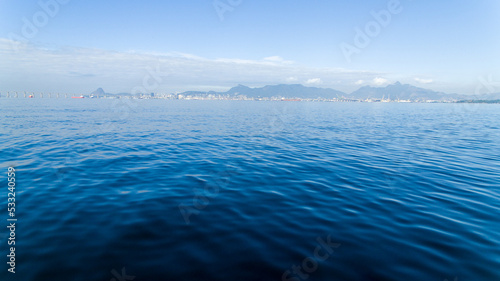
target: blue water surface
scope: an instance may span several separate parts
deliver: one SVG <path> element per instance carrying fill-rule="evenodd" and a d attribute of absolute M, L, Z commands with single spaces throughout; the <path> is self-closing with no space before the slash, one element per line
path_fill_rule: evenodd
<path fill-rule="evenodd" d="M 2 222 L 0 226 L 0 280 L 201 280 L 450 280 L 500 280 L 500 105 L 446 104 L 274 102 L 238 101 L 63 99 L 2 99 L 0 103 L 0 156 L 1 180 L 0 197 Z M 8 165 L 16 168 L 16 274 L 8 273 L 7 172 Z"/>

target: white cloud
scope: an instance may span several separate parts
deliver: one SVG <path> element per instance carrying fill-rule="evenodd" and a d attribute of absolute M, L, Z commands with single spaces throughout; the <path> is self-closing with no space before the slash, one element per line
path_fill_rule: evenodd
<path fill-rule="evenodd" d="M 420 78 L 416 77 L 418 78 L 414 78 L 415 81 L 422 84 L 430 84 L 434 82 L 433 79 L 426 79 Z"/>
<path fill-rule="evenodd" d="M 244 64 L 265 65 L 289 65 L 293 64 L 293 61 L 288 61 L 278 56 L 274 56 L 270 57 L 267 57 L 261 60 L 236 59 L 226 58 L 219 58 L 214 61 L 227 63 Z M 182 54 L 182 57 L 186 58 L 202 60 L 203 58 L 194 55 Z"/>
<path fill-rule="evenodd" d="M 293 64 L 293 61 L 290 61 L 286 60 L 279 56 L 271 56 L 263 59 L 264 61 L 276 63 L 287 64 Z"/>
<path fill-rule="evenodd" d="M 310 79 L 309 79 L 304 83 L 309 84 L 321 84 L 322 82 L 321 78 L 312 78 Z"/>
<path fill-rule="evenodd" d="M 189 90 L 226 89 L 241 83 L 252 87 L 284 83 L 297 83 L 301 80 L 308 84 L 319 84 L 323 87 L 330 87 L 347 92 L 357 90 L 352 82 L 357 80 L 370 81 L 382 75 L 381 73 L 333 68 L 319 68 L 296 65 L 277 56 L 257 60 L 220 58 L 213 59 L 200 57 L 195 55 L 175 52 L 167 53 L 156 53 L 136 51 L 121 52 L 98 49 L 65 47 L 48 49 L 0 38 L 0 79 L 1 91 L 11 91 L 88 93 L 99 87 L 110 93 L 131 92 L 135 87 L 147 85 L 150 92 L 172 92 Z"/>
<path fill-rule="evenodd" d="M 362 85 L 364 82 L 364 80 L 359 80 L 355 82 L 355 85 Z"/>
<path fill-rule="evenodd" d="M 381 86 L 387 84 L 388 82 L 388 80 L 384 78 L 378 77 L 377 77 L 373 79 L 373 84 L 378 85 L 376 86 Z"/>

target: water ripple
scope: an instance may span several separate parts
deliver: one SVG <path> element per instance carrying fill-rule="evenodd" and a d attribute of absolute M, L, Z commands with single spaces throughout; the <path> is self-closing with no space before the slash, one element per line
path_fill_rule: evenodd
<path fill-rule="evenodd" d="M 149 100 L 140 102 L 134 110 L 125 115 L 117 114 L 114 101 L 104 100 L 41 100 L 39 106 L 12 99 L 0 106 L 1 167 L 16 166 L 16 174 L 19 226 L 17 231 L 19 280 L 111 280 L 113 270 L 120 272 L 122 268 L 140 280 L 281 280 L 284 273 L 313 255 L 320 239 L 330 239 L 341 245 L 324 261 L 317 261 L 317 268 L 308 273 L 310 280 L 443 280 L 455 275 L 460 280 L 500 280 L 500 184 L 500 114 L 496 107 L 486 106 L 464 119 L 456 115 L 452 104 L 368 104 L 221 102 L 213 103 Z M 193 212 L 186 223 L 180 205 Z M 6 247 L 0 247 L 1 254 L 6 255 Z M 5 191 L 0 199 L 6 201 Z"/>

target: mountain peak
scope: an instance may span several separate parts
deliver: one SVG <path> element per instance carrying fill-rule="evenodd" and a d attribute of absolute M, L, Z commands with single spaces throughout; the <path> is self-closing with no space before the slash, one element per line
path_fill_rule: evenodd
<path fill-rule="evenodd" d="M 443 93 L 437 92 L 427 89 L 420 88 L 409 84 L 402 84 L 398 81 L 393 84 L 388 85 L 385 87 L 363 87 L 351 93 L 351 97 L 359 99 L 377 99 L 388 98 L 393 99 L 416 100 L 441 100 L 448 96 Z"/>
<path fill-rule="evenodd" d="M 105 95 L 105 93 L 103 89 L 102 88 L 98 88 L 98 89 L 91 93 L 91 95 Z"/>

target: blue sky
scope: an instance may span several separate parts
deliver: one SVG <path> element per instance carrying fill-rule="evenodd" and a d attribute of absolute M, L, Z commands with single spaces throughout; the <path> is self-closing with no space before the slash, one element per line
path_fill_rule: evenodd
<path fill-rule="evenodd" d="M 17 91 L 86 93 L 102 87 L 108 92 L 129 92 L 142 89 L 153 92 L 172 92 L 188 90 L 223 90 L 240 83 L 250 86 L 284 83 L 299 83 L 310 86 L 329 87 L 350 92 L 364 85 L 381 86 L 398 81 L 440 91 L 470 94 L 495 90 L 500 93 L 500 58 L 499 54 L 500 46 L 500 0 L 477 1 L 373 0 L 358 1 L 254 0 L 128 1 L 41 0 L 31 1 L 0 0 L 0 92 Z M 378 21 L 373 14 L 381 15 Z"/>

